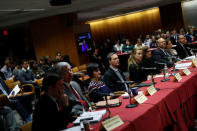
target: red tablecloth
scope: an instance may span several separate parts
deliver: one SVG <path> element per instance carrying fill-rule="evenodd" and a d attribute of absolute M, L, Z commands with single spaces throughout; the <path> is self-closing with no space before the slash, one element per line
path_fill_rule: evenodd
<path fill-rule="evenodd" d="M 155 80 L 156 84 L 156 88 L 160 88 L 161 89 L 152 96 L 148 96 L 147 95 L 148 99 L 145 103 L 141 104 L 134 108 L 125 108 L 126 105 L 129 104 L 129 99 L 122 99 L 122 106 L 114 108 L 110 108 L 111 116 L 119 115 L 124 122 L 125 123 L 113 131 L 133 131 L 131 130 L 140 131 L 158 131 L 163 130 L 167 127 L 170 127 L 170 129 L 180 131 L 187 131 L 189 127 L 194 127 L 194 118 L 197 114 L 197 68 L 192 68 L 189 70 L 193 73 L 188 76 L 182 76 L 182 80 L 179 82 L 173 82 L 173 76 L 169 77 L 171 81 L 165 82 L 160 82 L 161 78 L 156 78 Z M 92 126 L 95 130 L 99 130 L 101 123 Z M 144 91 L 148 87 L 144 87 L 139 89 Z"/>

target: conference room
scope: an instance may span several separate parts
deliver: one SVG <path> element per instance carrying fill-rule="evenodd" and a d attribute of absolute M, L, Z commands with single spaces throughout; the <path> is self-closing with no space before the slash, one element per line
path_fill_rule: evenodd
<path fill-rule="evenodd" d="M 0 45 L 1 49 L 0 54 L 0 77 L 1 81 L 0 86 L 0 123 L 2 131 L 13 130 L 31 131 L 38 130 L 118 130 L 116 131 L 134 130 L 138 131 L 145 130 L 153 130 L 157 131 L 164 130 L 187 130 L 192 131 L 197 130 L 197 87 L 196 78 L 197 30 L 197 20 L 195 16 L 197 9 L 197 0 L 145 0 L 141 1 L 137 0 L 98 0 L 72 0 L 16 1 L 0 1 Z M 99 120 L 94 120 L 96 116 Z M 18 101 L 17 104 L 12 101 Z"/>

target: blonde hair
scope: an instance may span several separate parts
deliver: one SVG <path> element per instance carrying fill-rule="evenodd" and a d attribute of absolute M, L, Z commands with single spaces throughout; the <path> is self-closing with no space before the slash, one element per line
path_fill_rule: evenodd
<path fill-rule="evenodd" d="M 142 50 L 143 52 L 142 48 L 134 48 L 133 51 L 128 60 L 128 69 L 130 65 L 133 64 L 137 66 L 138 67 L 139 66 L 135 59 L 135 55 L 137 51 L 138 50 Z"/>

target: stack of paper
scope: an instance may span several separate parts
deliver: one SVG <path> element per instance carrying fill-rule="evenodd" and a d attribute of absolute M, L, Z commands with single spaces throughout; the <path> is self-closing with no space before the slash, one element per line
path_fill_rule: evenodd
<path fill-rule="evenodd" d="M 87 120 L 91 123 L 95 123 L 100 121 L 106 112 L 106 110 L 102 110 L 100 111 L 88 112 L 84 112 L 84 113 L 79 116 L 81 117 L 79 117 L 73 122 L 75 126 L 76 125 L 80 124 L 80 121 L 85 120 Z"/>
<path fill-rule="evenodd" d="M 121 104 L 121 103 L 120 99 L 116 98 L 118 99 L 112 99 L 108 100 L 108 103 L 110 107 L 114 107 L 122 105 Z M 106 106 L 106 101 L 100 101 L 96 103 L 96 107 L 99 108 L 107 107 Z"/>
<path fill-rule="evenodd" d="M 194 54 L 193 56 L 190 56 L 183 59 L 185 60 L 190 60 L 195 59 L 195 58 Z"/>
<path fill-rule="evenodd" d="M 185 63 L 177 64 L 175 67 L 175 69 L 185 69 L 192 65 L 192 62 L 187 62 L 189 63 Z"/>

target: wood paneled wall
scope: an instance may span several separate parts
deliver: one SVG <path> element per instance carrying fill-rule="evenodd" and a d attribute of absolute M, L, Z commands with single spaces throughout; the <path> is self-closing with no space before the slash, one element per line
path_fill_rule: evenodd
<path fill-rule="evenodd" d="M 53 59 L 54 58 L 57 51 L 61 51 L 64 55 L 65 54 L 69 55 L 72 63 L 77 66 L 78 65 L 80 65 L 79 56 L 77 50 L 77 48 L 75 42 L 75 38 L 73 28 L 74 27 L 70 26 L 70 21 L 68 26 L 66 20 L 63 18 L 67 16 L 56 16 L 42 19 L 31 22 L 31 27 L 30 27 L 32 34 L 33 42 L 37 60 L 42 56 L 50 55 Z"/>
<path fill-rule="evenodd" d="M 143 35 L 148 34 L 154 32 L 154 30 L 161 28 L 162 28 L 161 20 L 160 19 L 159 8 L 154 8 L 148 10 L 131 14 L 123 16 L 116 17 L 103 20 L 101 20 L 89 22 L 94 41 L 97 43 L 102 42 L 107 38 L 109 38 L 113 41 L 116 41 L 118 38 L 118 34 L 120 33 L 124 33 L 125 37 L 129 38 L 132 42 L 136 42 L 136 41 L 140 34 Z"/>
<path fill-rule="evenodd" d="M 162 24 L 164 29 L 173 29 L 173 28 L 177 30 L 178 32 L 180 28 L 184 27 L 184 21 L 183 16 L 181 3 L 176 3 L 174 4 L 173 4 L 162 6 L 159 7 L 160 13 Z"/>

